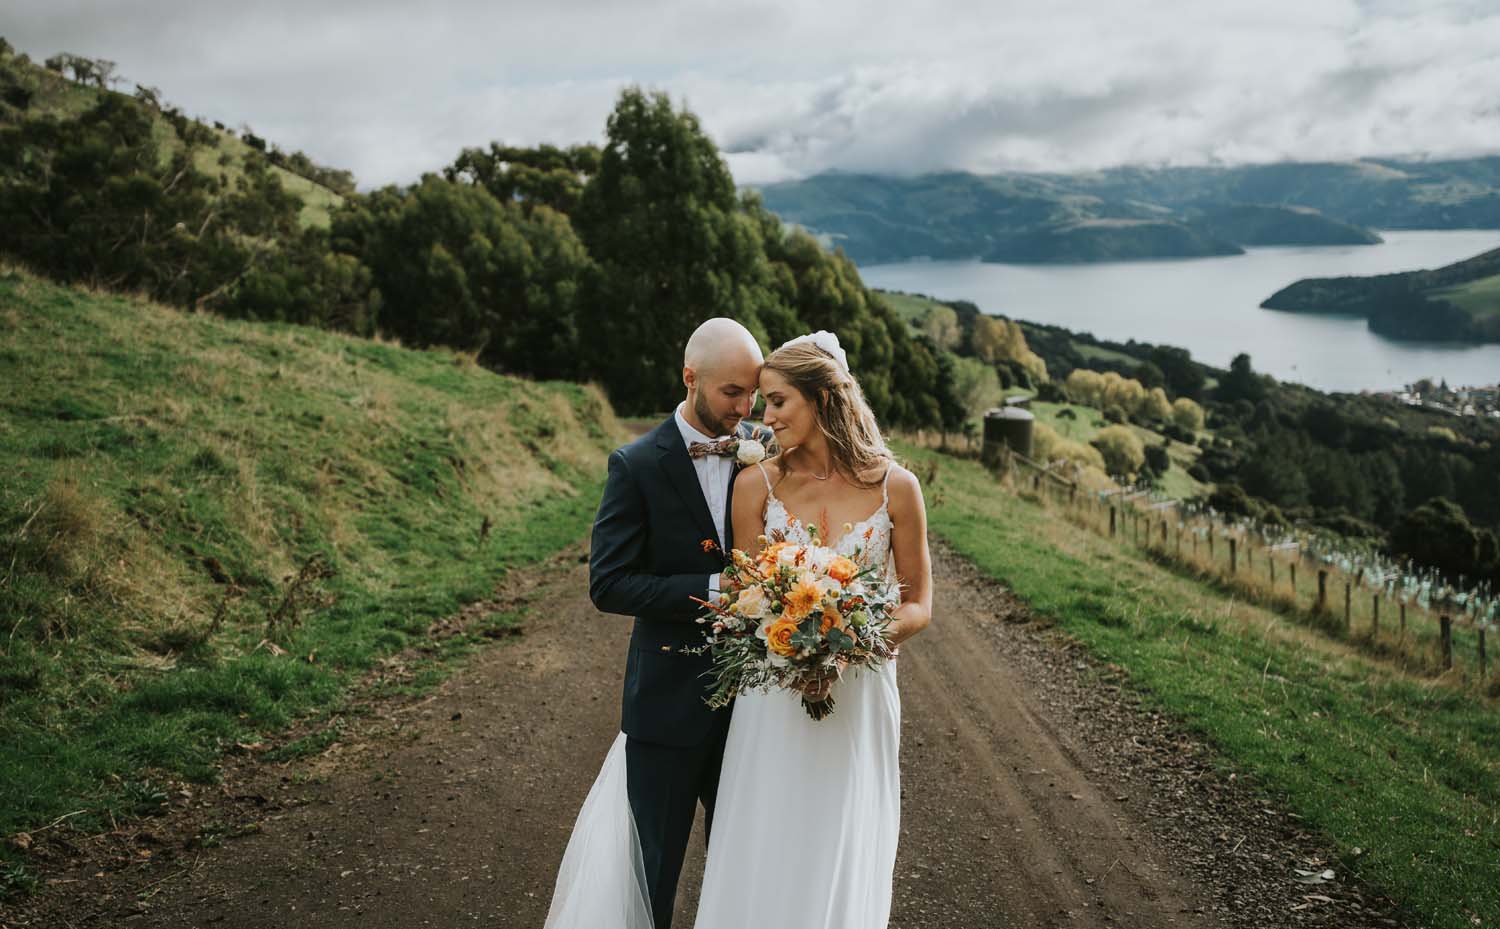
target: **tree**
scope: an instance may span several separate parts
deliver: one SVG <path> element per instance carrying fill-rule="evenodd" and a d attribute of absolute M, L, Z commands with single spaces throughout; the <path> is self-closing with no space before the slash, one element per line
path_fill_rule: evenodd
<path fill-rule="evenodd" d="M 1127 425 L 1112 425 L 1102 429 L 1089 443 L 1098 450 L 1104 459 L 1107 471 L 1110 475 L 1128 480 L 1140 471 L 1145 461 L 1145 453 L 1143 443 Z"/>
<path fill-rule="evenodd" d="M 1263 376 L 1255 374 L 1252 369 L 1250 356 L 1244 352 L 1233 357 L 1229 372 L 1219 383 L 1215 390 L 1214 399 L 1222 403 L 1232 403 L 1238 400 L 1244 400 L 1253 404 L 1265 399 L 1267 392 L 1266 380 Z"/>
<path fill-rule="evenodd" d="M 585 186 L 574 218 L 578 233 L 599 269 L 588 301 L 590 344 L 597 347 L 590 360 L 619 410 L 635 413 L 668 408 L 681 394 L 681 348 L 691 331 L 708 315 L 736 318 L 761 337 L 766 335 L 760 316 L 771 300 L 767 262 L 756 227 L 737 208 L 736 189 L 725 162 L 691 113 L 675 111 L 668 96 L 631 87 L 622 92 L 609 119 L 598 169 Z"/>
<path fill-rule="evenodd" d="M 994 368 L 975 359 L 954 356 L 953 366 L 956 397 L 962 409 L 964 420 L 975 419 L 1000 403 L 1004 397 Z"/>
<path fill-rule="evenodd" d="M 528 209 L 543 205 L 564 214 L 572 214 L 578 207 L 586 181 L 599 169 L 600 150 L 591 144 L 564 149 L 546 144 L 533 149 L 508 146 L 493 141 L 488 149 L 464 148 L 452 165 L 442 171 L 449 181 L 461 181 L 482 186 L 502 202 L 516 201 Z"/>
<path fill-rule="evenodd" d="M 1202 430 L 1204 426 L 1204 412 L 1200 405 L 1186 397 L 1180 397 L 1172 404 L 1172 418 L 1175 423 L 1184 429 L 1195 433 Z"/>
<path fill-rule="evenodd" d="M 408 189 L 385 188 L 370 195 L 365 203 L 334 214 L 332 233 L 336 248 L 359 258 L 379 295 L 378 328 L 414 345 L 443 345 L 474 351 L 486 366 L 546 377 L 580 376 L 578 298 L 594 272 L 592 263 L 564 217 L 542 206 L 528 216 L 517 203 L 500 203 L 483 188 L 428 175 Z"/>
<path fill-rule="evenodd" d="M 1497 571 L 1496 538 L 1492 531 L 1475 527 L 1457 504 L 1445 497 L 1437 497 L 1406 513 L 1391 531 L 1390 547 L 1393 554 L 1409 557 L 1420 564 L 1435 568 L 1456 581 L 1460 573 L 1472 578 Z"/>
<path fill-rule="evenodd" d="M 59 279 L 84 282 L 101 288 L 138 290 L 179 305 L 196 305 L 221 293 L 245 270 L 263 237 L 294 227 L 298 201 L 285 195 L 275 178 L 251 175 L 236 193 L 222 196 L 214 181 L 194 167 L 194 147 L 190 138 L 165 159 L 157 145 L 153 116 L 137 100 L 118 94 L 105 94 L 89 109 L 73 119 L 29 118 L 0 130 L 0 216 L 0 249 Z"/>
<path fill-rule="evenodd" d="M 1034 384 L 1048 381 L 1046 363 L 1028 347 L 1024 333 L 1019 324 L 998 317 L 981 315 L 974 319 L 970 340 L 975 356 L 988 363 L 1014 362 Z"/>
<path fill-rule="evenodd" d="M 1195 401 L 1202 400 L 1206 381 L 1205 375 L 1201 366 L 1191 360 L 1190 354 L 1186 349 L 1159 345 L 1152 348 L 1149 361 L 1163 374 L 1169 392 L 1178 397 L 1186 397 Z"/>
<path fill-rule="evenodd" d="M 1164 391 L 1159 387 L 1151 387 L 1140 404 L 1138 413 L 1153 421 L 1165 421 L 1170 419 L 1172 414 L 1172 407 Z"/>
<path fill-rule="evenodd" d="M 943 305 L 934 305 L 928 309 L 920 324 L 921 331 L 928 337 L 937 348 L 950 351 L 958 345 L 962 335 L 956 312 L 950 307 Z"/>
<path fill-rule="evenodd" d="M 1168 447 L 1165 443 L 1161 445 L 1148 445 L 1144 447 L 1144 468 L 1157 476 L 1165 475 L 1170 468 L 1170 457 Z"/>

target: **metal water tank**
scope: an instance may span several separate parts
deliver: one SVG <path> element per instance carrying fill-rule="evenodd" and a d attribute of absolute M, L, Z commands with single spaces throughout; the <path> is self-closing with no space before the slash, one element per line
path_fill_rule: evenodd
<path fill-rule="evenodd" d="M 982 460 L 988 464 L 993 464 L 999 459 L 1001 447 L 1006 447 L 1029 458 L 1033 456 L 1033 432 L 1034 414 L 1017 406 L 1008 406 L 987 411 L 984 418 Z"/>

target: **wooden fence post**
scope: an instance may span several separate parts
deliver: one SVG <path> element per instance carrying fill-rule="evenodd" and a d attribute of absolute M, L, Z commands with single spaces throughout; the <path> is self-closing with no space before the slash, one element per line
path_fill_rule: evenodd
<path fill-rule="evenodd" d="M 1253 544 L 1247 544 L 1245 551 L 1247 566 L 1247 575 L 1253 571 Z"/>
<path fill-rule="evenodd" d="M 1406 603 L 1404 599 L 1400 602 L 1399 609 L 1399 640 L 1403 642 L 1406 630 Z"/>
<path fill-rule="evenodd" d="M 1210 563 L 1214 560 L 1215 555 L 1214 534 L 1211 524 L 1207 535 Z"/>
<path fill-rule="evenodd" d="M 1231 575 L 1235 574 L 1237 569 L 1237 541 L 1233 536 L 1229 540 L 1229 548 L 1230 570 Z"/>
<path fill-rule="evenodd" d="M 1351 607 L 1352 585 L 1347 579 L 1345 583 L 1344 614 L 1344 626 L 1347 632 L 1351 626 Z"/>
<path fill-rule="evenodd" d="M 1479 674 L 1481 681 L 1485 680 L 1487 672 L 1486 639 L 1486 628 L 1482 625 L 1478 627 L 1478 644 Z"/>
<path fill-rule="evenodd" d="M 1441 644 L 1443 660 L 1443 666 L 1445 670 L 1451 669 L 1453 665 L 1451 621 L 1451 617 L 1443 613 L 1440 617 Z"/>
<path fill-rule="evenodd" d="M 1372 635 L 1378 634 L 1379 630 L 1379 615 L 1380 597 L 1379 593 L 1372 594 Z"/>
<path fill-rule="evenodd" d="M 1109 537 L 1115 538 L 1117 527 L 1117 508 L 1111 504 L 1109 511 Z"/>
<path fill-rule="evenodd" d="M 1161 523 L 1161 543 L 1164 549 L 1167 542 L 1167 522 L 1164 516 Z"/>
<path fill-rule="evenodd" d="M 1326 569 L 1319 568 L 1318 571 L 1318 590 L 1315 608 L 1318 612 L 1323 612 L 1327 610 L 1327 582 L 1328 574 Z"/>
<path fill-rule="evenodd" d="M 1268 556 L 1268 559 L 1270 584 L 1273 591 L 1275 586 L 1276 578 L 1276 573 L 1274 556 Z"/>
<path fill-rule="evenodd" d="M 1297 565 L 1296 561 L 1292 561 L 1289 565 L 1291 590 L 1294 598 L 1296 593 L 1296 569 Z"/>

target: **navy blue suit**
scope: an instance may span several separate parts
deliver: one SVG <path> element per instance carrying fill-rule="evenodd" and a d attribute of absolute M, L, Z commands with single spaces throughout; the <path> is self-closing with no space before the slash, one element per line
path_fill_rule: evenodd
<path fill-rule="evenodd" d="M 708 598 L 708 577 L 724 569 L 724 555 L 717 547 L 717 532 L 674 415 L 642 438 L 611 453 L 608 476 L 591 536 L 590 595 L 599 611 L 634 616 L 622 698 L 622 730 L 627 736 L 627 782 L 642 846 L 656 929 L 669 929 L 679 875 L 697 803 L 702 802 L 710 830 L 730 710 L 711 710 L 706 703 L 710 658 L 684 654 L 681 649 L 703 644 L 703 627 L 695 621 L 703 609 L 690 598 Z M 725 549 L 732 548 L 732 473 L 726 493 Z M 753 436 L 748 424 L 740 425 L 740 436 Z M 702 541 L 715 540 L 715 548 L 706 552 Z"/>

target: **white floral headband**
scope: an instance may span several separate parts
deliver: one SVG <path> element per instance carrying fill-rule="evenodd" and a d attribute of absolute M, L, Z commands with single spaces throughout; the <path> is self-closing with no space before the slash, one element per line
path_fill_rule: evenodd
<path fill-rule="evenodd" d="M 837 337 L 834 333 L 824 330 L 820 330 L 813 333 L 800 336 L 787 341 L 780 347 L 785 348 L 796 345 L 809 343 L 831 355 L 838 363 L 846 374 L 851 374 L 845 352 L 842 348 Z"/>

